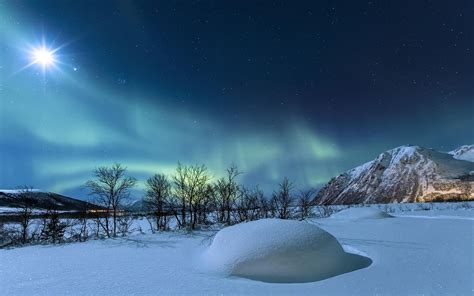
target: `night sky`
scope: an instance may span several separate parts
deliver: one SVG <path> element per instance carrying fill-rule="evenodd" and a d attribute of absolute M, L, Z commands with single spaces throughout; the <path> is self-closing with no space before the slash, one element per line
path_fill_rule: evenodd
<path fill-rule="evenodd" d="M 215 177 L 220 176 L 229 164 L 234 163 L 244 172 L 240 180 L 247 185 L 259 184 L 268 192 L 286 175 L 300 188 L 321 186 L 333 176 L 373 158 L 383 151 L 405 144 L 413 144 L 445 151 L 474 142 L 474 1 L 221 1 L 0 1 L 0 189 L 26 185 L 84 198 L 88 193 L 81 188 L 96 166 L 120 162 L 140 181 L 155 173 L 172 173 L 178 161 L 188 164 L 206 164 Z M 44 67 L 32 61 L 32 52 L 43 45 L 54 52 L 55 63 Z"/>

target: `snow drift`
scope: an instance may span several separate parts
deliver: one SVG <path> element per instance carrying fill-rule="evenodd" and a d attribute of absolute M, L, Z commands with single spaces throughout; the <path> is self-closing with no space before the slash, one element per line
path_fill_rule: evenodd
<path fill-rule="evenodd" d="M 345 252 L 335 237 L 317 226 L 303 221 L 297 221 L 273 219 L 264 219 L 258 221 L 243 223 L 225 228 L 218 232 L 204 255 L 207 266 L 213 271 L 226 275 L 232 275 L 265 282 L 279 282 L 284 283 L 309 282 L 321 280 L 369 266 L 372 262 L 369 258 Z"/>
<path fill-rule="evenodd" d="M 363 219 L 376 219 L 393 218 L 393 216 L 387 213 L 375 208 L 365 207 L 360 207 L 356 208 L 349 208 L 338 212 L 331 215 L 331 218 L 344 219 L 350 220 Z"/>

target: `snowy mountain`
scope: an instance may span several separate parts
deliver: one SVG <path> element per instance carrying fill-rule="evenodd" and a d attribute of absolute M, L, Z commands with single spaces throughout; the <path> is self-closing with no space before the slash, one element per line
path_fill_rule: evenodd
<path fill-rule="evenodd" d="M 453 155 L 453 157 L 457 159 L 469 161 L 474 162 L 474 145 L 464 145 L 460 147 L 448 153 L 452 155 Z"/>
<path fill-rule="evenodd" d="M 462 146 L 451 153 L 444 153 L 416 146 L 402 146 L 383 153 L 373 160 L 346 172 L 332 179 L 318 192 L 316 199 L 319 203 L 328 204 L 375 203 L 444 201 L 453 200 L 474 200 L 474 163 L 462 159 L 467 159 L 472 151 L 472 146 Z"/>
<path fill-rule="evenodd" d="M 83 211 L 89 209 L 96 209 L 100 208 L 99 206 L 80 200 L 64 196 L 56 193 L 44 192 L 35 189 L 28 193 L 27 198 L 20 198 L 20 190 L 4 190 L 0 189 L 0 207 L 5 208 L 20 208 L 26 201 L 30 207 L 37 209 L 52 209 L 62 211 Z"/>

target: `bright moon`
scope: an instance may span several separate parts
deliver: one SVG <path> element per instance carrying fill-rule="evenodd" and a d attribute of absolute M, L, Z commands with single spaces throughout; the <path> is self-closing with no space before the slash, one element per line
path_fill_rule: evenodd
<path fill-rule="evenodd" d="M 38 48 L 33 51 L 33 62 L 37 64 L 41 64 L 44 67 L 50 66 L 50 65 L 54 64 L 55 61 L 53 52 L 48 50 L 44 47 L 40 48 Z"/>

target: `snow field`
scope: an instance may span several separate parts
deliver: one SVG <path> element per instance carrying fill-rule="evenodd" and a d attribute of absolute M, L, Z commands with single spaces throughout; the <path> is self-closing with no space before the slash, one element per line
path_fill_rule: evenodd
<path fill-rule="evenodd" d="M 202 257 L 212 246 L 214 231 L 174 232 L 151 234 L 136 234 L 122 238 L 91 241 L 61 245 L 42 245 L 0 250 L 0 295 L 329 295 L 472 295 L 473 290 L 474 258 L 473 250 L 474 240 L 474 208 L 472 204 L 447 203 L 434 205 L 430 210 L 420 210 L 417 204 L 392 205 L 390 213 L 396 213 L 396 218 L 384 219 L 309 219 L 307 223 L 313 224 L 330 233 L 339 241 L 345 251 L 370 257 L 372 264 L 368 267 L 326 278 L 322 280 L 300 283 L 269 283 L 260 280 L 211 272 Z M 370 208 L 385 208 L 385 205 L 374 205 Z M 145 229 L 147 221 L 140 221 Z M 249 245 L 256 236 L 249 237 Z"/>

